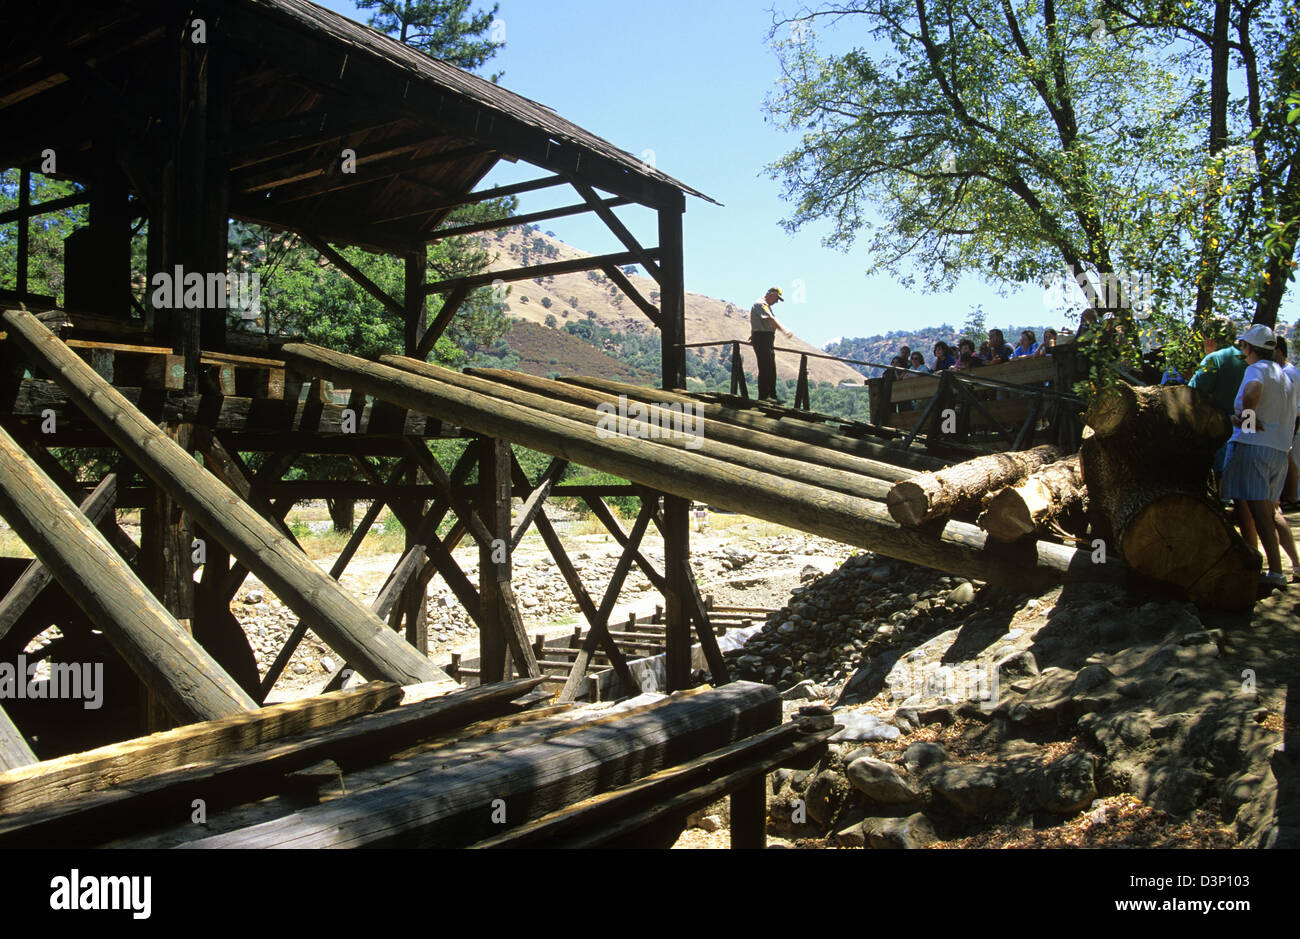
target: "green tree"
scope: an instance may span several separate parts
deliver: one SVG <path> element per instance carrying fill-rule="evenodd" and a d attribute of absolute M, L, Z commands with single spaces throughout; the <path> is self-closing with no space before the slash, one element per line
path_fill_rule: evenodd
<path fill-rule="evenodd" d="M 468 70 L 479 69 L 506 44 L 495 37 L 499 28 L 494 25 L 499 7 L 495 3 L 490 11 L 471 12 L 472 0 L 355 0 L 359 10 L 373 10 L 369 20 L 371 27 L 431 56 Z M 495 73 L 490 79 L 496 83 L 503 73 Z"/>
<path fill-rule="evenodd" d="M 804 26 L 776 45 L 783 72 L 781 87 L 768 99 L 768 111 L 781 127 L 801 134 L 799 145 L 769 168 L 795 209 L 784 225 L 791 230 L 829 219 L 828 245 L 846 249 L 867 232 L 871 268 L 932 289 L 951 288 L 962 274 L 977 274 L 992 282 L 1019 286 L 1060 277 L 1062 268 L 1104 297 L 1124 323 L 1125 349 L 1134 356 L 1139 333 L 1133 322 L 1127 272 L 1157 270 L 1156 255 L 1185 252 L 1188 240 L 1178 227 L 1180 204 L 1171 190 L 1193 138 L 1204 138 L 1185 80 L 1139 44 L 1096 32 L 1091 0 L 869 0 L 851 5 L 834 4 L 802 17 Z M 827 19 L 862 24 L 877 46 L 835 54 L 818 53 L 812 25 Z M 1168 282 L 1166 292 L 1172 298 L 1182 285 Z"/>

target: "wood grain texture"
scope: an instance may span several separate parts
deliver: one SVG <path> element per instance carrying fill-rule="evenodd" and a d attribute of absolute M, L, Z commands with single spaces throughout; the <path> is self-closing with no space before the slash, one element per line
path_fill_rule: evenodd
<path fill-rule="evenodd" d="M 37 759 L 20 730 L 13 723 L 1 706 L 0 708 L 0 771 L 8 771 L 37 763 Z"/>
<path fill-rule="evenodd" d="M 31 460 L 7 432 L 0 428 L 0 513 L 85 613 L 103 631 L 143 683 L 158 695 L 170 715 L 182 723 L 223 717 L 257 708 L 255 702 L 231 679 L 153 595 L 78 508 Z"/>
<path fill-rule="evenodd" d="M 311 621 L 323 640 L 348 660 L 367 667 L 367 674 L 406 685 L 446 677 L 425 656 L 388 630 L 382 621 L 346 592 L 276 528 L 198 464 L 129 403 L 28 312 L 12 310 L 3 314 L 12 339 L 53 377 L 81 409 L 118 447 L 190 514 L 199 525 L 262 580 L 296 614 Z"/>
<path fill-rule="evenodd" d="M 375 682 L 354 690 L 276 704 L 229 717 L 190 725 L 43 762 L 20 771 L 0 773 L 0 814 L 18 813 L 120 785 L 173 768 L 230 754 L 276 740 L 325 728 L 357 716 L 394 707 L 402 698 L 402 688 L 392 683 Z"/>
<path fill-rule="evenodd" d="M 500 829 L 493 821 L 494 800 L 503 800 L 506 819 L 531 820 L 555 808 L 635 780 L 667 766 L 684 762 L 779 724 L 781 703 L 773 688 L 746 682 L 738 682 L 682 699 L 669 698 L 648 711 L 489 758 L 471 761 L 303 810 L 286 818 L 190 843 L 192 847 L 355 847 L 370 846 L 447 847 L 472 843 Z"/>
<path fill-rule="evenodd" d="M 492 402 L 470 392 L 408 372 L 306 344 L 289 344 L 281 352 L 297 370 L 324 375 L 411 408 L 438 415 L 464 428 L 611 473 L 657 490 L 793 527 L 922 565 L 981 580 L 1033 589 L 1061 582 L 1067 574 L 1085 579 L 1108 579 L 1119 574 L 1119 564 L 1093 565 L 1089 553 L 1041 542 L 1014 546 L 988 544 L 984 533 L 974 526 L 949 521 L 942 532 L 902 528 L 891 518 L 883 502 L 857 498 L 762 473 L 688 451 L 665 447 L 654 441 L 627 438 L 601 439 L 593 425 L 559 418 L 544 411 Z"/>
<path fill-rule="evenodd" d="M 377 763 L 429 736 L 513 710 L 509 702 L 536 687 L 538 678 L 465 690 L 376 714 L 364 714 L 344 723 L 146 776 L 64 805 L 57 805 L 19 814 L 0 816 L 0 846 L 66 846 L 96 843 L 108 837 L 121 837 L 164 818 L 187 818 L 192 798 L 204 798 L 210 811 L 265 796 L 285 774 L 331 758 L 348 770 Z"/>

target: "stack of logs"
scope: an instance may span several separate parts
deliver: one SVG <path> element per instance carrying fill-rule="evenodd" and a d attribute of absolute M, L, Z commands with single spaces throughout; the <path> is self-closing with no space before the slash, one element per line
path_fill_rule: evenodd
<path fill-rule="evenodd" d="M 1214 453 L 1231 433 L 1228 417 L 1188 386 L 1137 387 L 1119 385 L 1102 395 L 1084 417 L 1088 425 L 1080 451 L 1072 454 L 1053 446 L 980 457 L 936 472 L 923 473 L 893 485 L 886 499 L 892 517 L 905 526 L 918 527 L 982 509 L 976 523 L 993 539 L 1010 542 L 1051 533 L 1078 541 L 1086 533 L 1099 561 L 1113 549 L 1137 577 L 1179 589 L 1201 607 L 1248 609 L 1257 598 L 1259 557 L 1237 534 L 1207 487 Z"/>

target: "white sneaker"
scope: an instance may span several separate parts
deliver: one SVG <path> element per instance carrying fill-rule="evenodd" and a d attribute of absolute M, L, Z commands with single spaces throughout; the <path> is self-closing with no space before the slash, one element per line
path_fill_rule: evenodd
<path fill-rule="evenodd" d="M 1285 575 L 1279 572 L 1268 571 L 1261 574 L 1261 584 L 1272 587 L 1276 587 L 1280 589 L 1286 589 L 1288 585 L 1288 581 Z"/>

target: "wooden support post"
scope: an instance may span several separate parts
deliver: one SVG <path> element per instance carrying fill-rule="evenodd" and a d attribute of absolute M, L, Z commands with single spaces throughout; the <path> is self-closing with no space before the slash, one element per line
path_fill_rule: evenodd
<path fill-rule="evenodd" d="M 510 536 L 511 506 L 510 463 L 512 456 L 508 442 L 497 439 L 483 439 L 479 464 L 479 514 L 493 539 L 503 539 L 499 551 L 491 543 L 479 545 L 479 588 L 481 611 L 479 636 L 481 681 L 486 684 L 507 679 L 505 664 L 507 622 L 501 584 L 510 580 L 509 540 Z"/>
<path fill-rule="evenodd" d="M 257 706 L 220 668 L 149 591 L 111 547 L 106 539 L 78 510 L 75 504 L 31 461 L 8 433 L 0 429 L 0 511 L 15 531 L 53 573 L 72 598 L 105 633 L 146 686 L 160 695 L 170 714 L 183 723 L 211 719 L 253 709 Z"/>
<path fill-rule="evenodd" d="M 689 569 L 689 500 L 674 496 L 664 496 L 663 529 L 666 588 L 665 592 L 666 620 L 666 673 L 669 692 L 683 689 L 690 686 L 691 661 L 690 650 L 692 645 L 688 601 L 692 588 L 687 578 Z"/>
<path fill-rule="evenodd" d="M 28 292 L 29 241 L 30 231 L 30 218 L 27 212 L 30 206 L 31 171 L 24 167 L 20 171 L 19 208 L 21 214 L 18 220 L 16 289 L 20 296 L 25 296 Z"/>
<path fill-rule="evenodd" d="M 423 358 L 417 354 L 427 328 L 426 297 L 425 286 L 427 275 L 427 251 L 422 246 L 418 251 L 408 254 L 405 259 L 404 272 L 404 302 L 402 307 L 405 325 L 405 344 L 406 354 L 416 357 Z"/>
<path fill-rule="evenodd" d="M 732 793 L 730 797 L 730 820 L 731 848 L 736 849 L 765 849 L 767 815 L 766 794 L 766 775 L 759 774 Z"/>
<path fill-rule="evenodd" d="M 195 611 L 195 587 L 191 557 L 192 525 L 180 506 L 159 486 L 151 486 L 151 502 L 141 512 L 142 579 L 166 609 L 186 631 L 192 634 Z M 173 724 L 162 698 L 147 686 L 142 689 L 142 734 L 149 734 L 170 728 Z M 191 424 L 171 424 L 163 426 L 163 431 L 182 451 L 189 452 L 194 429 Z"/>
<path fill-rule="evenodd" d="M 730 393 L 741 397 L 747 400 L 749 398 L 744 370 L 744 364 L 740 341 L 733 341 L 732 346 L 731 377 Z"/>
<path fill-rule="evenodd" d="M 795 400 L 793 405 L 795 409 L 811 410 L 808 370 L 808 355 L 801 355 Z"/>
<path fill-rule="evenodd" d="M 660 301 L 662 365 L 661 382 L 664 390 L 685 388 L 685 319 L 685 294 L 683 260 L 682 216 L 684 212 L 684 196 L 679 192 L 673 192 L 675 205 L 660 208 L 658 214 L 661 269 L 661 297 Z"/>

